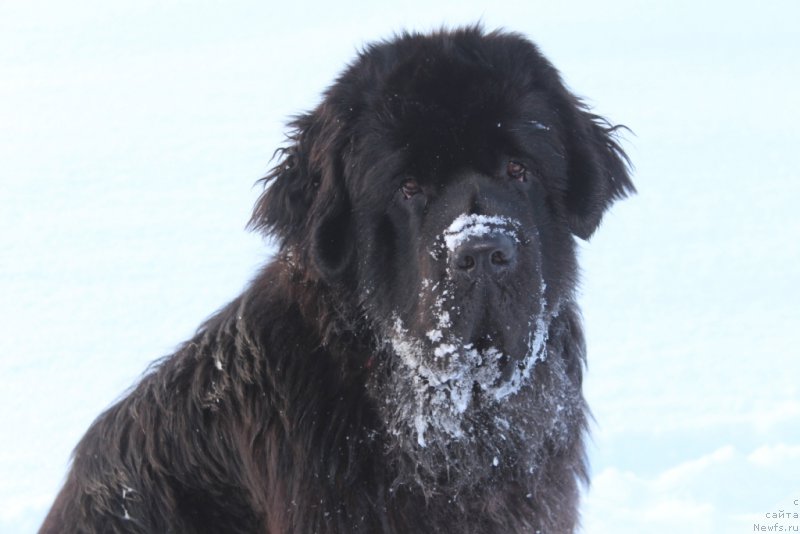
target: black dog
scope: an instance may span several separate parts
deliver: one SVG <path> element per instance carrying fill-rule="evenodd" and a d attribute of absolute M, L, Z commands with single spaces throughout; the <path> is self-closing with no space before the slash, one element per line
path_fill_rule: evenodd
<path fill-rule="evenodd" d="M 71 472 L 41 532 L 378 533 L 573 533 L 578 520 L 579 483 L 587 478 L 583 441 L 588 412 L 581 391 L 585 349 L 574 294 L 577 272 L 574 237 L 589 238 L 611 202 L 633 191 L 624 155 L 613 136 L 615 128 L 587 111 L 533 44 L 518 35 L 472 28 L 429 35 L 409 34 L 368 47 L 327 92 L 321 106 L 293 121 L 293 133 L 255 208 L 250 226 L 278 238 L 281 250 L 243 294 L 211 318 L 176 353 L 159 362 L 130 394 L 98 418 L 76 449 Z"/>

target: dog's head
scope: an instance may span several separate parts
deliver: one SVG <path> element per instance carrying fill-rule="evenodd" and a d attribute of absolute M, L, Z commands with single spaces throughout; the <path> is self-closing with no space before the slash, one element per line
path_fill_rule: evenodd
<path fill-rule="evenodd" d="M 610 203 L 632 191 L 623 152 L 613 138 L 615 128 L 591 113 L 564 86 L 558 73 L 529 41 L 517 35 L 466 30 L 425 35 L 408 35 L 367 48 L 327 92 L 321 106 L 296 120 L 292 143 L 267 181 L 271 184 L 257 204 L 251 223 L 279 238 L 283 252 L 292 251 L 305 274 L 351 299 L 346 306 L 362 315 L 386 350 L 376 362 L 371 357 L 364 364 L 376 367 L 369 384 L 396 447 L 412 457 L 416 468 L 436 473 L 444 457 L 474 472 L 491 471 L 506 442 L 530 452 L 527 442 L 548 440 L 542 421 L 582 417 L 579 363 L 546 357 L 552 322 L 571 302 L 577 274 L 574 237 L 590 238 Z M 538 381 L 545 389 L 528 387 Z"/>

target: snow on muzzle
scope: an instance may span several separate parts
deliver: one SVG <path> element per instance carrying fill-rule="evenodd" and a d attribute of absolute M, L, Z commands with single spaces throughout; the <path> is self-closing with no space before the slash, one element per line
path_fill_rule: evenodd
<path fill-rule="evenodd" d="M 432 256 L 442 260 L 446 252 L 449 263 L 447 278 L 437 281 L 423 280 L 423 289 L 432 299 L 423 314 L 426 329 L 410 328 L 396 313 L 390 338 L 390 343 L 414 390 L 415 404 L 419 410 L 416 414 L 420 436 L 432 417 L 451 435 L 458 436 L 460 418 L 472 403 L 476 387 L 487 400 L 498 402 L 518 392 L 530 379 L 535 362 L 546 359 L 546 342 L 549 319 L 543 312 L 546 308 L 541 270 L 531 265 L 533 270 L 538 271 L 538 287 L 532 287 L 535 301 L 525 305 L 517 317 L 522 322 L 515 330 L 517 342 L 511 355 L 508 340 L 503 340 L 495 324 L 487 330 L 488 321 L 486 303 L 479 304 L 480 311 L 470 310 L 457 279 L 463 279 L 465 268 L 453 267 L 453 258 L 470 243 L 486 243 L 495 249 L 489 251 L 479 250 L 483 257 L 473 258 L 473 269 L 483 269 L 483 275 L 498 273 L 504 268 L 514 268 L 520 243 L 521 222 L 511 218 L 473 214 L 461 214 L 443 231 Z M 473 316 L 469 326 L 465 325 L 466 316 Z M 490 265 L 477 266 L 482 260 Z M 471 306 L 478 304 L 473 296 Z M 498 285 L 490 282 L 486 287 Z"/>

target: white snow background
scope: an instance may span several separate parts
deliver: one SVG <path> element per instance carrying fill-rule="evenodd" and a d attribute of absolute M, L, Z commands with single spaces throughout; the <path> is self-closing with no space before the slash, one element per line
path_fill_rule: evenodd
<path fill-rule="evenodd" d="M 800 267 L 799 167 L 800 137 L 800 3 L 789 1 L 554 2 L 548 1 L 407 0 L 390 5 L 372 2 L 30 1 L 3 0 L 0 4 L 0 533 L 34 532 L 62 482 L 71 450 L 93 419 L 135 381 L 150 361 L 173 350 L 209 314 L 235 296 L 269 254 L 269 246 L 243 228 L 274 149 L 282 144 L 285 119 L 316 104 L 321 93 L 363 44 L 404 28 L 424 30 L 482 20 L 486 28 L 504 27 L 528 34 L 563 73 L 568 85 L 604 115 L 631 128 L 623 143 L 636 166 L 634 180 L 640 194 L 616 205 L 592 241 L 580 247 L 584 271 L 581 298 L 590 349 L 586 393 L 596 419 L 590 453 L 594 480 L 583 505 L 585 533 L 752 533 L 755 523 L 797 526 L 800 520 L 768 518 L 775 512 L 800 513 L 800 355 L 797 344 Z"/>

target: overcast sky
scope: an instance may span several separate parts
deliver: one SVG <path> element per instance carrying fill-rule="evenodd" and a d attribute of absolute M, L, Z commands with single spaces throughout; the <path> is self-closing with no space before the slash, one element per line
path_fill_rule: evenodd
<path fill-rule="evenodd" d="M 581 296 L 590 350 L 586 392 L 596 420 L 590 454 L 594 478 L 583 507 L 585 532 L 664 533 L 752 532 L 756 523 L 775 525 L 769 513 L 800 511 L 800 363 L 796 342 L 800 273 L 798 198 L 800 2 L 543 2 L 409 1 L 388 7 L 374 2 L 290 2 L 122 1 L 5 1 L 0 4 L 0 423 L 0 533 L 34 532 L 63 480 L 71 450 L 91 421 L 137 379 L 150 361 L 171 351 L 207 316 L 238 293 L 271 252 L 267 243 L 243 230 L 258 191 L 252 184 L 269 169 L 272 152 L 282 143 L 286 119 L 316 104 L 321 92 L 363 44 L 403 29 L 428 29 L 482 21 L 487 28 L 505 27 L 529 35 L 562 72 L 568 84 L 601 114 L 632 129 L 623 142 L 634 164 L 638 195 L 615 206 L 592 241 L 581 246 L 583 277 Z M 779 519 L 786 529 L 800 527 L 800 520 Z"/>

